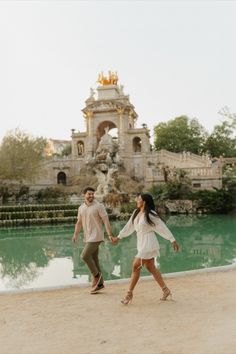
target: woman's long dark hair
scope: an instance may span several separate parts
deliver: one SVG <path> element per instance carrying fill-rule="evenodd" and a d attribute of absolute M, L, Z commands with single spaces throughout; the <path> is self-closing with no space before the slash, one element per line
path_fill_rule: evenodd
<path fill-rule="evenodd" d="M 144 211 L 146 220 L 147 220 L 147 223 L 151 225 L 154 225 L 153 221 L 150 218 L 149 214 L 154 215 L 152 216 L 157 216 L 157 214 L 155 211 L 155 206 L 153 198 L 150 194 L 141 194 L 139 195 L 145 203 Z M 134 213 L 132 218 L 132 222 L 134 222 L 134 220 L 140 211 L 140 208 L 137 208 Z"/>

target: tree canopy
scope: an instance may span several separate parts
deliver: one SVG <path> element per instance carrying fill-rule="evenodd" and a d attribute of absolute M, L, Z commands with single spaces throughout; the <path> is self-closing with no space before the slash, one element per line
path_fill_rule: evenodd
<path fill-rule="evenodd" d="M 228 157 L 235 157 L 236 155 L 236 138 L 235 134 L 234 123 L 232 123 L 228 121 L 223 121 L 220 125 L 216 125 L 212 133 L 207 139 L 205 143 L 205 147 L 204 150 L 208 152 L 212 157 L 217 157 L 221 156 Z"/>
<path fill-rule="evenodd" d="M 8 132 L 4 137 L 0 146 L 0 178 L 5 179 L 11 179 L 21 181 L 25 179 L 31 179 L 37 174 L 40 162 L 42 160 L 44 151 L 46 144 L 46 140 L 40 136 L 35 138 L 18 129 Z"/>
<path fill-rule="evenodd" d="M 207 137 L 207 133 L 203 126 L 199 123 L 197 119 L 191 119 L 186 116 L 181 116 L 174 119 L 164 123 L 162 122 L 155 126 L 154 131 L 154 143 L 156 150 L 165 149 L 176 153 L 184 151 L 188 151 L 197 154 L 201 154 L 204 149 L 204 144 Z"/>

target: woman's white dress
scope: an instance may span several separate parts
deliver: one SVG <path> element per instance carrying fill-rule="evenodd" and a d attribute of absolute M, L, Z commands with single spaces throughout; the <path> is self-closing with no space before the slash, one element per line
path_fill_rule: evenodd
<path fill-rule="evenodd" d="M 135 231 L 136 231 L 137 235 L 137 248 L 138 252 L 136 256 L 137 258 L 146 259 L 150 259 L 156 257 L 160 255 L 159 251 L 160 247 L 156 235 L 156 233 L 163 237 L 171 242 L 176 241 L 173 235 L 164 222 L 157 216 L 149 214 L 150 218 L 155 225 L 150 225 L 146 220 L 145 214 L 142 213 L 137 215 L 133 223 L 132 220 L 133 214 L 130 218 L 127 223 L 124 227 L 119 233 L 118 238 L 121 239 L 127 237 Z"/>

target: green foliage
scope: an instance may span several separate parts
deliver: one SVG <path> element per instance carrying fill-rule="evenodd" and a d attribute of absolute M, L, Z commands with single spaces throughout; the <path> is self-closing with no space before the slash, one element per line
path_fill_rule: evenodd
<path fill-rule="evenodd" d="M 193 200 L 197 200 L 198 202 L 198 209 L 203 209 L 201 210 L 206 211 L 209 213 L 226 213 L 233 209 L 232 208 L 233 198 L 230 192 L 224 189 L 216 189 L 212 190 L 205 190 L 199 191 L 192 193 L 192 195 L 191 199 Z"/>
<path fill-rule="evenodd" d="M 156 201 L 162 201 L 170 199 L 170 200 L 183 199 L 187 199 L 189 196 L 191 192 L 190 191 L 190 186 L 186 184 L 179 181 L 169 181 L 166 183 L 152 186 L 149 191 L 154 197 Z"/>
<path fill-rule="evenodd" d="M 4 137 L 0 147 L 0 177 L 3 179 L 16 180 L 21 181 L 24 179 L 31 179 L 35 176 L 38 171 L 39 165 L 41 160 L 43 156 L 44 149 L 46 145 L 46 140 L 42 138 L 34 138 L 21 131 L 18 129 L 10 132 Z"/>
<path fill-rule="evenodd" d="M 222 156 L 229 157 L 236 157 L 236 136 L 235 132 L 236 126 L 236 117 L 231 115 L 226 120 L 214 127 L 212 134 L 208 135 L 205 129 L 200 124 L 197 119 L 191 119 L 186 116 L 181 116 L 167 122 L 166 123 L 162 122 L 157 125 L 154 129 L 154 144 L 156 150 L 165 149 L 176 153 L 184 151 L 188 151 L 197 154 L 208 153 L 213 157 L 218 157 Z"/>
<path fill-rule="evenodd" d="M 184 199 L 188 198 L 188 197 L 191 192 L 191 181 L 188 177 L 186 171 L 185 171 L 181 169 L 175 169 L 174 171 L 166 170 L 166 174 L 167 182 L 163 184 L 160 184 L 152 186 L 149 191 L 154 197 L 156 200 L 161 201 L 167 200 L 169 199 L 173 200 L 174 199 Z"/>
<path fill-rule="evenodd" d="M 29 187 L 24 185 L 21 185 L 19 190 L 18 197 L 20 197 L 24 195 L 27 195 L 29 192 Z"/>
<path fill-rule="evenodd" d="M 9 193 L 8 186 L 4 185 L 1 185 L 0 188 L 0 196 L 2 199 L 3 203 L 5 202 L 10 195 Z"/>
<path fill-rule="evenodd" d="M 133 212 L 136 208 L 136 204 L 135 202 L 131 202 L 129 203 L 123 203 L 121 207 L 120 212 L 125 214 L 129 214 L 133 213 Z"/>
<path fill-rule="evenodd" d="M 224 177 L 231 179 L 236 178 L 236 165 L 224 165 L 222 171 Z"/>
<path fill-rule="evenodd" d="M 2 202 L 5 203 L 7 202 L 8 198 L 14 197 L 15 200 L 18 200 L 23 197 L 28 195 L 29 191 L 29 187 L 18 183 L 16 184 L 12 184 L 0 183 L 0 197 L 2 198 Z"/>
<path fill-rule="evenodd" d="M 66 145 L 63 149 L 61 153 L 62 156 L 70 156 L 72 152 L 72 150 L 71 145 Z"/>
<path fill-rule="evenodd" d="M 64 191 L 60 187 L 48 187 L 44 189 L 39 190 L 37 194 L 37 199 L 40 200 L 46 200 L 55 199 L 60 197 L 64 197 L 65 195 Z"/>
<path fill-rule="evenodd" d="M 222 180 L 223 184 L 223 188 L 228 191 L 232 198 L 233 209 L 235 209 L 236 211 L 236 166 L 224 166 L 223 172 L 223 176 Z"/>
<path fill-rule="evenodd" d="M 191 186 L 191 182 L 184 170 L 176 170 L 175 174 L 171 176 L 166 183 L 152 186 L 149 191 L 160 206 L 165 206 L 165 201 L 170 200 L 176 200 L 187 199 L 191 200 L 196 201 L 198 206 L 197 209 L 200 211 L 210 213 L 226 213 L 233 209 L 234 202 L 236 194 L 236 181 L 232 180 L 228 181 L 227 188 L 220 189 L 208 190 L 193 191 Z"/>
<path fill-rule="evenodd" d="M 223 124 L 217 125 L 215 126 L 213 131 L 211 135 L 207 138 L 204 149 L 206 151 L 213 157 L 218 157 L 222 156 L 227 157 L 235 157 L 236 155 L 236 141 L 234 124 L 228 121 L 225 121 L 221 123 Z"/>
<path fill-rule="evenodd" d="M 204 143 L 207 137 L 207 133 L 205 129 L 201 126 L 197 119 L 191 119 L 186 116 L 181 116 L 176 118 L 165 123 L 161 122 L 154 129 L 154 143 L 156 150 L 165 149 L 176 153 L 184 151 L 188 151 L 196 154 L 200 154 L 203 151 Z"/>

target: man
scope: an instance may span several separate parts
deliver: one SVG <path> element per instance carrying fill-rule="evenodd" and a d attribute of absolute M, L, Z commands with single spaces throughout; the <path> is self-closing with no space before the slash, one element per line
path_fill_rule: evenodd
<path fill-rule="evenodd" d="M 90 187 L 86 187 L 83 192 L 84 196 L 84 203 L 79 207 L 78 212 L 78 218 L 75 227 L 74 234 L 72 238 L 72 242 L 77 242 L 78 236 L 83 227 L 84 233 L 84 238 L 85 246 L 82 252 L 81 256 L 82 260 L 86 263 L 93 277 L 92 285 L 91 294 L 95 294 L 100 290 L 104 288 L 103 279 L 99 263 L 98 255 L 99 251 L 99 246 L 104 240 L 103 224 L 105 225 L 106 231 L 111 242 L 112 239 L 112 234 L 110 225 L 107 213 L 104 205 L 96 201 L 94 197 L 95 190 Z"/>

